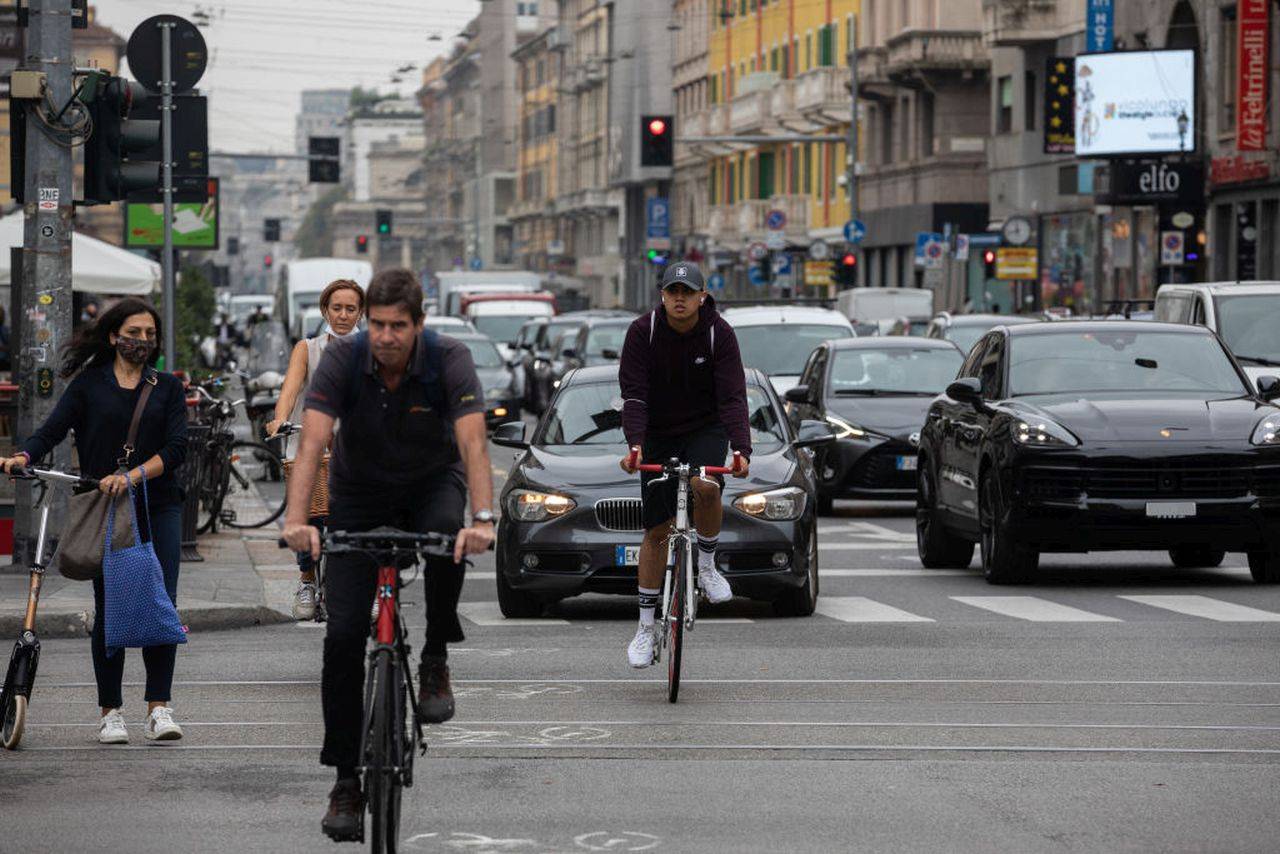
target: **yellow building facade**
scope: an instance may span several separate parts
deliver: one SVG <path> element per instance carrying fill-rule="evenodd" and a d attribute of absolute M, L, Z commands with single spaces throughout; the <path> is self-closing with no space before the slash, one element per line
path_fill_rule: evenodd
<path fill-rule="evenodd" d="M 764 219 L 770 210 L 783 210 L 787 216 L 786 234 L 792 242 L 837 236 L 850 214 L 848 190 L 838 177 L 847 173 L 845 141 L 852 112 L 847 55 L 860 0 L 717 0 L 711 4 L 707 66 L 711 105 L 684 133 L 711 136 L 753 136 L 791 134 L 829 134 L 839 142 L 717 145 L 709 148 L 708 221 L 702 224 L 710 239 L 724 245 L 756 239 L 765 232 Z"/>
<path fill-rule="evenodd" d="M 556 246 L 558 234 L 554 203 L 558 184 L 557 165 L 558 138 L 557 133 L 558 90 L 560 78 L 560 52 L 548 48 L 548 36 L 555 30 L 549 30 L 522 44 L 514 53 L 519 108 L 516 198 L 510 213 L 515 229 L 517 263 L 526 270 L 552 270 L 556 258 L 563 254 L 563 248 Z"/>

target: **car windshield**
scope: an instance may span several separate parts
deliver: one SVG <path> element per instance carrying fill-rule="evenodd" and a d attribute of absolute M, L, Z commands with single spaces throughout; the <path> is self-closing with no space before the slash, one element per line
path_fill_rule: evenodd
<path fill-rule="evenodd" d="M 618 353 L 621 352 L 629 324 L 593 326 L 588 332 L 586 344 L 586 356 L 602 356 L 605 350 L 612 350 Z"/>
<path fill-rule="evenodd" d="M 506 343 L 515 341 L 523 324 L 528 320 L 528 316 L 518 315 L 479 315 L 470 319 L 477 330 L 494 341 Z"/>
<path fill-rule="evenodd" d="M 494 344 L 488 340 L 472 338 L 463 339 L 470 352 L 476 368 L 495 368 L 502 367 L 504 363 Z"/>
<path fill-rule="evenodd" d="M 1010 395 L 1112 392 L 1206 392 L 1216 394 L 1240 395 L 1245 392 L 1241 379 L 1220 344 L 1211 336 L 1176 332 L 1119 330 L 1033 335 L 1011 339 Z"/>
<path fill-rule="evenodd" d="M 622 400 L 617 383 L 591 383 L 569 386 L 556 400 L 555 405 L 545 416 L 538 444 L 546 446 L 583 445 L 626 445 L 622 427 Z M 776 450 L 786 439 L 786 433 L 767 394 L 757 386 L 747 385 L 747 402 L 753 447 L 758 451 Z"/>
<path fill-rule="evenodd" d="M 836 350 L 831 372 L 830 389 L 835 395 L 882 394 L 908 394 L 937 395 L 956 377 L 964 357 L 954 349 L 893 347 L 876 350 Z"/>
<path fill-rule="evenodd" d="M 1280 366 L 1280 293 L 1254 295 L 1220 296 L 1216 300 L 1219 334 L 1238 359 L 1248 365 Z"/>
<path fill-rule="evenodd" d="M 539 348 L 548 349 L 562 334 L 571 329 L 575 329 L 581 325 L 582 321 L 578 320 L 549 321 L 540 332 L 537 340 Z"/>
<path fill-rule="evenodd" d="M 997 324 L 994 320 L 989 324 L 979 324 L 953 325 L 946 330 L 945 337 L 967 354 L 978 340 Z"/>
<path fill-rule="evenodd" d="M 848 327 L 828 324 L 802 324 L 781 323 L 765 325 L 741 326 L 733 328 L 738 341 L 744 367 L 759 369 L 769 375 L 800 375 L 810 355 L 823 341 L 853 337 Z"/>

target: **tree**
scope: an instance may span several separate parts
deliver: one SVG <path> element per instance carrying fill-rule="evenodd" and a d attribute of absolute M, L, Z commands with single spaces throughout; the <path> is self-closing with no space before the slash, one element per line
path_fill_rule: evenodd
<path fill-rule="evenodd" d="M 216 308 L 216 297 L 214 285 L 205 272 L 197 267 L 182 267 L 176 296 L 175 309 L 175 344 L 177 351 L 176 367 L 190 374 L 201 367 L 199 343 L 212 332 Z"/>

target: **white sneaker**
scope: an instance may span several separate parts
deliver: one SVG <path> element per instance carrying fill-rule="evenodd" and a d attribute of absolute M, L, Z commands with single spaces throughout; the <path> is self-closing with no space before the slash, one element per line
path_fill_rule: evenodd
<path fill-rule="evenodd" d="M 183 737 L 183 732 L 180 726 L 173 720 L 172 711 L 169 707 L 159 706 L 154 709 L 147 718 L 144 734 L 148 740 L 158 740 L 163 741 L 178 740 Z"/>
<path fill-rule="evenodd" d="M 316 611 L 317 593 L 316 585 L 312 582 L 301 581 L 295 593 L 292 608 L 292 614 L 295 619 L 301 621 L 314 619 Z"/>
<path fill-rule="evenodd" d="M 100 744 L 127 744 L 129 739 L 124 719 L 119 709 L 113 709 L 101 718 L 98 740 Z"/>
<path fill-rule="evenodd" d="M 654 627 L 641 624 L 638 628 L 635 636 L 627 648 L 628 661 L 633 668 L 643 668 L 651 666 L 654 662 L 656 640 Z"/>
<path fill-rule="evenodd" d="M 723 575 L 712 565 L 701 565 L 698 570 L 698 585 L 705 594 L 710 602 L 716 604 L 725 602 L 731 599 L 733 595 L 730 585 Z"/>

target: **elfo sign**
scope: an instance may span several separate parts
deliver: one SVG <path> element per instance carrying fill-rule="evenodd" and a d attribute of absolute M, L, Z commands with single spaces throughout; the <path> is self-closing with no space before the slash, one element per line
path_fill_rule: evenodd
<path fill-rule="evenodd" d="M 1268 24 L 1270 0 L 1239 0 L 1238 9 L 1237 133 L 1236 150 L 1241 151 L 1260 151 L 1265 149 L 1266 128 L 1268 63 Z"/>
<path fill-rule="evenodd" d="M 1202 162 L 1174 162 L 1162 160 L 1119 160 L 1111 162 L 1110 171 L 1110 190 L 1102 197 L 1107 204 L 1150 204 L 1160 202 L 1175 202 L 1192 205 L 1202 202 L 1204 195 L 1204 171 Z"/>

